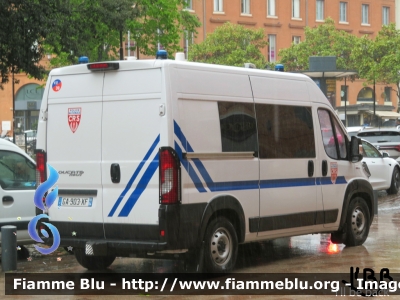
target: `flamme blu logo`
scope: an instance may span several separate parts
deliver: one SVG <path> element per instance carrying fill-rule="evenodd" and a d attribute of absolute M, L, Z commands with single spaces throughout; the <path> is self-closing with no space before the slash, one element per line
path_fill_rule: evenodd
<path fill-rule="evenodd" d="M 44 202 L 43 198 L 45 194 L 58 180 L 59 176 L 56 170 L 51 166 L 47 165 L 49 172 L 49 176 L 48 180 L 44 182 L 39 186 L 35 192 L 34 197 L 34 202 L 35 206 L 41 210 L 46 211 L 54 202 L 57 198 L 58 194 L 58 189 L 57 185 L 46 197 Z M 59 232 L 55 226 L 49 223 L 41 222 L 50 230 L 53 237 L 53 245 L 49 248 L 44 248 L 34 245 L 37 251 L 43 254 L 49 254 L 55 251 L 59 247 L 60 243 L 60 236 Z M 35 217 L 29 222 L 28 227 L 28 232 L 31 238 L 37 242 L 44 243 L 44 242 L 39 236 L 36 230 L 37 224 L 40 219 L 45 218 L 50 219 L 47 214 L 40 214 Z M 49 233 L 45 229 L 41 229 L 41 233 L 47 238 L 49 237 Z"/>

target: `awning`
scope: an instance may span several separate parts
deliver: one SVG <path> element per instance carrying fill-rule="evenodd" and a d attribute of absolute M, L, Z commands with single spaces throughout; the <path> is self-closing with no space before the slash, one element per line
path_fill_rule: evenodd
<path fill-rule="evenodd" d="M 400 118 L 400 114 L 396 112 L 388 111 L 375 111 L 375 114 L 380 117 L 382 118 L 391 119 L 395 119 Z M 373 111 L 369 111 L 369 113 L 373 115 Z"/>
<path fill-rule="evenodd" d="M 306 75 L 312 78 L 338 78 L 345 77 L 358 74 L 357 73 L 357 71 L 345 70 L 336 70 L 332 71 L 300 71 L 298 72 Z"/>

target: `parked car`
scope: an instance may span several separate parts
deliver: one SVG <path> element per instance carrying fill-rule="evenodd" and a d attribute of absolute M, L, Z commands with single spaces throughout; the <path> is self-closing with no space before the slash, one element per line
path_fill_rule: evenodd
<path fill-rule="evenodd" d="M 363 126 L 351 126 L 346 128 L 347 132 L 350 137 L 353 136 L 355 136 L 360 132 L 365 129 L 371 128 L 373 127 Z"/>
<path fill-rule="evenodd" d="M 0 223 L 3 225 L 13 225 L 17 227 L 17 245 L 32 244 L 33 242 L 29 235 L 27 228 L 29 222 L 36 214 L 33 199 L 36 186 L 36 163 L 22 150 L 18 146 L 3 139 L 0 139 L 0 197 L 1 201 L 0 214 Z M 0 234 L 0 247 L 1 245 L 1 232 Z"/>
<path fill-rule="evenodd" d="M 374 128 L 372 129 L 366 129 L 358 133 L 357 136 L 358 137 L 366 140 L 375 146 L 378 150 L 387 152 L 390 157 L 400 162 L 400 131 L 394 128 L 390 129 L 384 128 Z"/>
<path fill-rule="evenodd" d="M 370 143 L 365 140 L 362 140 L 363 152 L 363 159 L 362 161 L 366 163 L 371 174 L 370 182 L 374 190 L 386 190 L 388 194 L 395 194 L 399 191 L 400 183 L 400 166 L 398 162 L 388 156 L 387 152 L 382 153 L 378 150 Z"/>

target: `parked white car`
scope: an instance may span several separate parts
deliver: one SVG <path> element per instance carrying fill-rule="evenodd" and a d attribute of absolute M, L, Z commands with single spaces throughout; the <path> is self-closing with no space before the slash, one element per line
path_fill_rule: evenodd
<path fill-rule="evenodd" d="M 399 191 L 400 183 L 400 167 L 399 163 L 395 160 L 389 157 L 388 153 L 384 152 L 382 153 L 378 150 L 370 143 L 365 140 L 362 140 L 363 152 L 363 159 L 362 161 L 366 163 L 371 173 L 370 182 L 374 190 L 386 190 L 388 194 L 395 194 Z"/>
<path fill-rule="evenodd" d="M 36 166 L 35 161 L 28 156 L 24 151 L 14 144 L 1 138 L 0 141 L 0 197 L 1 201 L 0 208 L 0 227 L 6 225 L 13 225 L 17 227 L 17 245 L 32 244 L 33 242 L 29 235 L 27 228 L 30 221 L 36 215 L 35 206 L 33 200 L 36 187 Z M 1 245 L 1 232 L 0 234 L 0 247 Z"/>

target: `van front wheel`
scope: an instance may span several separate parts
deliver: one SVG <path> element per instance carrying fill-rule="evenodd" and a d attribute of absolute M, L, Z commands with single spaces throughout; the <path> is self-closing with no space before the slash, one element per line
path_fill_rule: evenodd
<path fill-rule="evenodd" d="M 77 260 L 80 265 L 89 270 L 101 270 L 105 269 L 110 266 L 113 262 L 115 260 L 116 256 L 87 256 L 85 253 L 84 249 L 80 248 L 74 248 L 74 253 Z"/>
<path fill-rule="evenodd" d="M 370 213 L 367 205 L 364 199 L 360 197 L 357 197 L 351 200 L 347 213 L 347 217 L 346 224 L 347 222 L 346 238 L 345 242 L 346 246 L 357 246 L 363 244 L 367 238 L 369 233 L 370 223 Z"/>
<path fill-rule="evenodd" d="M 223 217 L 217 217 L 211 221 L 206 230 L 205 237 L 204 264 L 206 269 L 210 272 L 219 273 L 223 273 L 232 271 L 236 263 L 238 248 L 238 241 L 235 229 L 230 221 Z"/>

